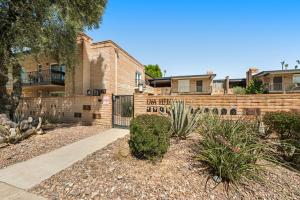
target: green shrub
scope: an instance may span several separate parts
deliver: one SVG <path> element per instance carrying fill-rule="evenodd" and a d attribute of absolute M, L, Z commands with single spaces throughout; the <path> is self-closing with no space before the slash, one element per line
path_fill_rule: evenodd
<path fill-rule="evenodd" d="M 42 118 L 42 123 L 45 124 L 57 124 L 61 123 L 61 121 L 59 117 L 53 114 L 45 113 L 41 116 Z"/>
<path fill-rule="evenodd" d="M 139 115 L 131 121 L 130 128 L 130 135 L 129 146 L 132 154 L 138 158 L 143 159 L 148 159 L 154 161 L 163 157 L 164 154 L 166 153 L 170 143 L 170 137 L 169 133 L 170 127 L 170 123 L 169 119 L 163 116 L 149 115 Z"/>
<path fill-rule="evenodd" d="M 262 94 L 266 92 L 264 88 L 263 82 L 255 78 L 254 79 L 250 81 L 248 86 L 246 88 L 246 94 Z"/>
<path fill-rule="evenodd" d="M 233 94 L 238 95 L 242 95 L 246 94 L 246 88 L 238 86 L 232 88 Z"/>
<path fill-rule="evenodd" d="M 172 136 L 177 137 L 184 139 L 196 128 L 198 121 L 200 117 L 200 110 L 193 110 L 191 106 L 186 105 L 184 101 L 173 101 L 171 105 L 170 112 L 171 126 L 171 130 Z"/>
<path fill-rule="evenodd" d="M 263 119 L 270 132 L 273 132 L 277 134 L 280 140 L 281 145 L 278 149 L 282 157 L 291 164 L 294 168 L 300 169 L 300 114 L 293 112 L 270 112 L 265 114 Z"/>
<path fill-rule="evenodd" d="M 206 165 L 214 177 L 218 177 L 223 181 L 227 183 L 244 183 L 250 181 L 261 181 L 260 173 L 263 169 L 263 167 L 257 163 L 258 160 L 264 158 L 268 160 L 272 157 L 267 154 L 268 146 L 260 140 L 257 128 L 257 124 L 253 122 L 240 120 L 236 121 L 230 120 L 224 120 L 217 116 L 205 116 L 201 121 L 199 129 L 198 129 L 203 139 L 200 143 L 200 148 L 197 156 L 198 160 Z"/>
<path fill-rule="evenodd" d="M 275 132 L 279 135 L 280 139 L 286 140 L 287 139 L 300 139 L 300 115 L 299 113 L 291 112 L 269 112 L 264 115 L 263 120 L 270 130 Z"/>

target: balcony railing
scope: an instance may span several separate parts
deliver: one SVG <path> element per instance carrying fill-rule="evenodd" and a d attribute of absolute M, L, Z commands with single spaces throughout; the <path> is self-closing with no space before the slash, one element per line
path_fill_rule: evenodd
<path fill-rule="evenodd" d="M 65 72 L 49 69 L 50 70 L 35 71 L 29 72 L 23 77 L 22 78 L 22 84 L 23 86 L 40 85 L 65 85 Z"/>
<path fill-rule="evenodd" d="M 201 86 L 192 87 L 186 86 L 188 87 L 182 87 L 182 86 L 179 88 L 173 88 L 172 91 L 174 93 L 200 93 L 198 94 L 205 93 L 211 93 L 211 87 L 207 87 Z"/>
<path fill-rule="evenodd" d="M 290 83 L 286 84 L 280 83 L 270 83 L 266 84 L 266 89 L 270 92 L 300 92 L 300 84 L 298 83 Z"/>

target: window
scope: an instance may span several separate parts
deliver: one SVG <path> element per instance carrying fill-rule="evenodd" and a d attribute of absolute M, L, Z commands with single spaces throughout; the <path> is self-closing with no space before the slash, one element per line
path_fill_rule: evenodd
<path fill-rule="evenodd" d="M 64 64 L 60 65 L 56 64 L 51 64 L 51 66 L 50 66 L 52 71 L 65 72 L 65 68 L 66 68 Z"/>
<path fill-rule="evenodd" d="M 196 83 L 196 92 L 203 92 L 203 81 L 201 80 L 197 80 Z"/>
<path fill-rule="evenodd" d="M 42 70 L 42 65 L 40 63 L 38 66 L 38 72 L 41 72 Z"/>
<path fill-rule="evenodd" d="M 178 92 L 190 92 L 190 81 L 188 80 L 178 80 Z"/>
<path fill-rule="evenodd" d="M 293 77 L 293 83 L 298 84 L 300 84 L 300 74 L 295 74 Z"/>
<path fill-rule="evenodd" d="M 59 81 L 61 82 L 65 80 L 65 66 L 64 64 L 60 65 L 56 64 L 52 64 L 50 65 L 51 75 L 51 80 L 55 81 Z"/>
<path fill-rule="evenodd" d="M 140 72 L 136 72 L 135 77 L 135 86 L 138 87 L 138 86 L 141 82 L 142 78 L 142 76 Z"/>

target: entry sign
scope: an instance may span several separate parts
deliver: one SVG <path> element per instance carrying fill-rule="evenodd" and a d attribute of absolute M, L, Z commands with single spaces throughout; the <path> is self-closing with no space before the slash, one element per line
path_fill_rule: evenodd
<path fill-rule="evenodd" d="M 104 96 L 103 99 L 103 105 L 108 105 L 109 103 L 109 99 L 110 101 L 109 96 Z"/>

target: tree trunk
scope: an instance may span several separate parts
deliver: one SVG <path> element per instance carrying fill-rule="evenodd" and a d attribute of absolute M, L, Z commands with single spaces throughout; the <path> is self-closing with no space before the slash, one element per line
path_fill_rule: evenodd
<path fill-rule="evenodd" d="M 6 64 L 5 54 L 3 50 L 2 52 L 3 49 L 0 50 L 0 95 L 0 113 L 10 114 L 9 113 L 7 109 L 7 105 L 9 104 L 9 96 L 7 93 L 6 85 L 7 85 L 9 79 L 8 78 L 8 72 Z"/>
<path fill-rule="evenodd" d="M 6 52 L 10 52 L 7 55 L 3 49 L 0 53 L 0 95 L 1 93 L 0 100 L 0 113 L 4 113 L 12 119 L 13 119 L 14 115 L 19 103 L 20 98 L 22 93 L 21 76 L 21 66 L 18 62 L 11 50 L 10 50 Z M 8 66 L 11 66 L 12 68 L 13 86 L 13 90 L 11 94 L 7 94 L 7 84 L 9 80 L 8 71 Z M 8 63 L 7 60 L 11 60 L 13 62 Z"/>
<path fill-rule="evenodd" d="M 22 92 L 21 75 L 21 68 L 22 68 L 20 64 L 16 62 L 17 63 L 14 63 L 12 72 L 13 74 L 13 91 L 11 94 L 11 102 L 10 117 L 12 120 L 14 117 L 14 115 L 17 108 L 18 107 Z"/>

